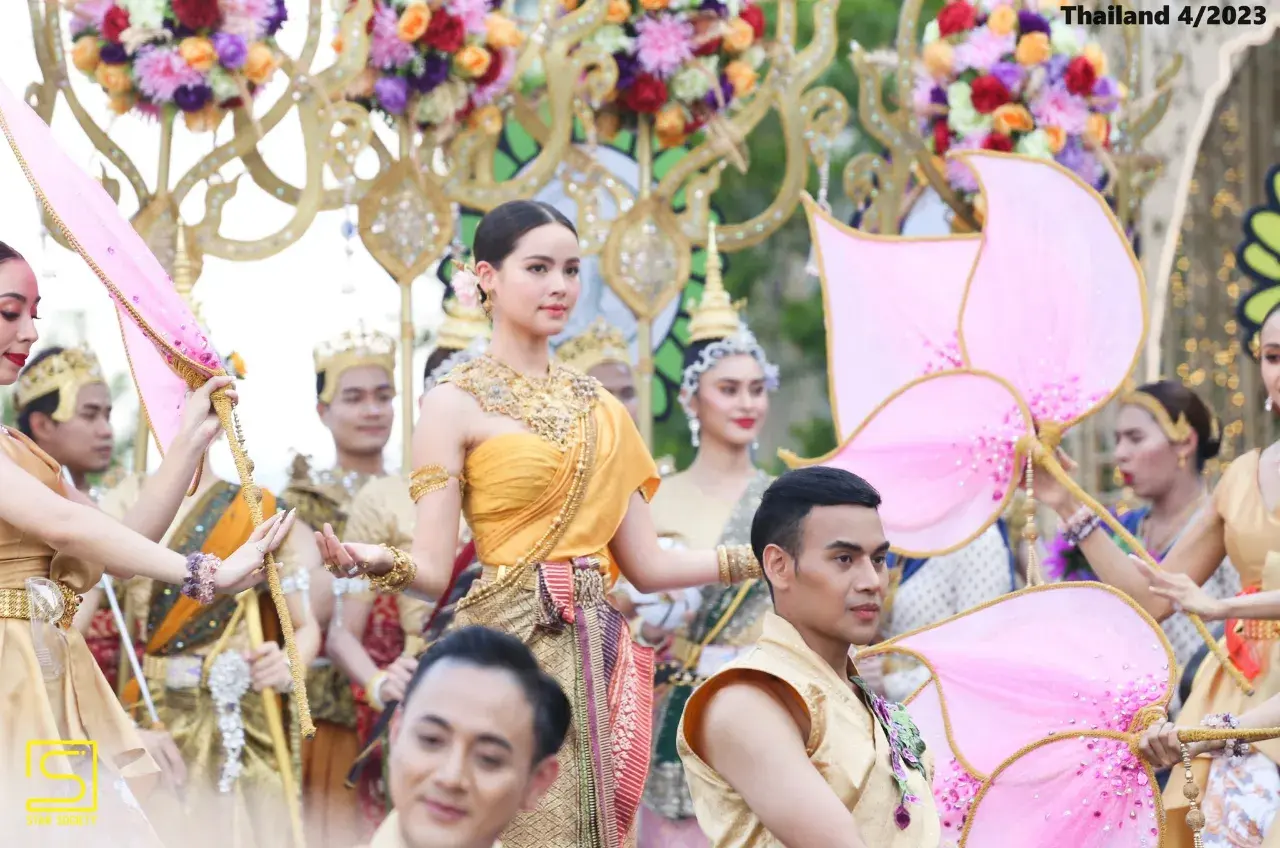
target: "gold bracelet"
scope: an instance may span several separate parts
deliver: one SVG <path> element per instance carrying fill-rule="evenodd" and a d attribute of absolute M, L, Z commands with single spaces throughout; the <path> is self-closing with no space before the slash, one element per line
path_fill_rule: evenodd
<path fill-rule="evenodd" d="M 380 687 L 383 682 L 388 676 L 387 670 L 379 670 L 373 674 L 367 682 L 364 687 L 365 700 L 368 705 L 379 712 L 384 711 L 385 705 L 381 700 L 379 692 Z"/>
<path fill-rule="evenodd" d="M 741 545 L 725 546 L 717 546 L 720 582 L 724 585 L 734 585 L 742 583 L 750 579 L 755 579 L 763 576 L 762 569 L 749 545 Z"/>
<path fill-rule="evenodd" d="M 393 568 L 385 574 L 381 575 L 367 574 L 368 580 L 375 590 L 384 594 L 398 594 L 402 592 L 411 584 L 416 573 L 416 565 L 411 555 L 397 548 L 385 544 L 381 546 L 393 556 Z"/>
<path fill-rule="evenodd" d="M 452 475 L 441 465 L 433 464 L 419 468 L 413 472 L 410 482 L 410 496 L 415 503 L 426 494 L 445 489 Z M 460 473 L 457 477 L 460 491 L 464 483 L 463 478 Z"/>

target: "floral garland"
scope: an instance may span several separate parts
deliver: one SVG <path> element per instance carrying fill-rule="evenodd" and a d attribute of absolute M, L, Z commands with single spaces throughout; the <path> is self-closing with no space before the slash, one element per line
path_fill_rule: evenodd
<path fill-rule="evenodd" d="M 516 50 L 525 38 L 517 23 L 500 12 L 498 0 L 376 0 L 368 26 L 370 46 L 366 70 L 347 92 L 347 97 L 392 120 L 407 116 L 421 129 L 451 129 L 464 119 L 493 133 L 500 131 L 502 118 L 493 101 L 509 87 L 516 65 Z M 341 35 L 334 40 L 334 51 L 342 52 Z"/>
<path fill-rule="evenodd" d="M 596 124 L 606 139 L 623 126 L 634 126 L 638 115 L 653 116 L 655 137 L 663 148 L 680 147 L 694 133 L 755 89 L 768 54 L 762 43 L 766 29 L 763 10 L 751 0 L 610 0 L 604 25 L 591 36 L 591 42 L 614 55 L 619 73 L 617 85 Z M 580 0 L 561 0 L 565 9 L 575 9 Z"/>
<path fill-rule="evenodd" d="M 1125 96 L 1124 87 L 1108 74 L 1105 54 L 1097 44 L 1087 40 L 1082 28 L 1068 25 L 1056 6 L 1029 0 L 951 0 L 925 28 L 921 61 L 913 93 L 913 107 L 929 149 L 940 158 L 950 149 L 987 149 L 1055 160 L 1095 188 L 1103 189 L 1113 168 L 1109 155 L 1113 127 L 1109 116 L 1117 110 Z M 961 163 L 949 162 L 944 166 L 952 187 L 969 197 L 979 189 L 973 176 Z"/>
<path fill-rule="evenodd" d="M 288 17 L 284 0 L 82 0 L 74 7 L 71 25 L 73 66 L 93 79 L 108 94 L 110 107 L 118 115 L 134 109 L 149 116 L 180 110 L 189 130 L 214 131 L 229 110 L 242 106 L 273 76 L 280 64 L 274 37 Z"/>

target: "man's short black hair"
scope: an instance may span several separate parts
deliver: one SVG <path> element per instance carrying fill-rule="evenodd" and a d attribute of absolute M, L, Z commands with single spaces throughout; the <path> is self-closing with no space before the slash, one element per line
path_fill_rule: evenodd
<path fill-rule="evenodd" d="M 29 438 L 34 438 L 31 422 L 32 414 L 41 413 L 51 418 L 61 402 L 61 389 L 55 389 L 39 397 L 30 399 L 26 405 L 18 412 L 16 420 L 17 429 Z M 65 348 L 58 346 L 52 346 L 42 350 L 28 361 L 21 373 L 25 375 L 42 362 L 51 357 L 65 352 Z"/>
<path fill-rule="evenodd" d="M 763 563 L 764 549 L 772 543 L 796 559 L 799 555 L 804 520 L 814 507 L 833 506 L 859 506 L 875 509 L 881 505 L 881 496 L 867 481 L 849 471 L 823 466 L 810 466 L 786 472 L 775 480 L 765 492 L 753 519 L 750 540 L 757 561 Z"/>
<path fill-rule="evenodd" d="M 570 726 L 571 710 L 569 701 L 557 681 L 540 668 L 533 654 L 525 644 L 511 635 L 481 626 L 468 626 L 452 632 L 433 644 L 423 655 L 405 693 L 404 700 L 406 704 L 431 667 L 445 659 L 479 668 L 505 671 L 516 679 L 534 712 L 535 764 L 557 753 L 563 745 Z"/>

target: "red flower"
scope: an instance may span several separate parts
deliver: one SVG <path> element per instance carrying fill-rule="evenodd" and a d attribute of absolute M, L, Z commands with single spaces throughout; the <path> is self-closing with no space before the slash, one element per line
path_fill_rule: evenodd
<path fill-rule="evenodd" d="M 436 10 L 432 16 L 426 31 L 420 40 L 428 46 L 447 53 L 454 53 L 461 49 L 465 41 L 465 31 L 464 24 L 461 18 L 450 14 L 442 10 Z"/>
<path fill-rule="evenodd" d="M 721 48 L 723 39 L 719 38 L 714 38 L 703 42 L 694 48 L 693 52 L 695 56 L 708 56 L 718 54 Z"/>
<path fill-rule="evenodd" d="M 963 0 L 953 0 L 943 7 L 938 16 L 939 34 L 944 37 L 972 29 L 976 23 L 976 12 L 973 6 Z"/>
<path fill-rule="evenodd" d="M 1098 78 L 1094 66 L 1083 56 L 1077 56 L 1068 64 L 1065 74 L 1065 84 L 1070 93 L 1080 96 L 1088 96 L 1092 91 Z"/>
<path fill-rule="evenodd" d="M 658 112 L 666 102 L 668 98 L 667 86 L 661 79 L 651 74 L 641 73 L 635 79 L 631 86 L 623 92 L 622 101 L 626 108 L 636 113 L 654 114 Z"/>
<path fill-rule="evenodd" d="M 217 0 L 172 0 L 172 8 L 177 21 L 183 26 L 193 30 L 197 30 L 213 28 L 221 21 L 222 15 Z"/>
<path fill-rule="evenodd" d="M 765 18 L 763 12 L 758 6 L 752 5 L 748 5 L 741 10 L 739 17 L 751 25 L 754 33 L 755 39 L 759 40 L 763 38 L 765 33 Z"/>
<path fill-rule="evenodd" d="M 995 132 L 989 134 L 982 144 L 983 149 L 1001 152 L 1011 152 L 1013 149 L 1013 143 L 1011 137 Z"/>
<path fill-rule="evenodd" d="M 119 44 L 121 34 L 131 26 L 128 11 L 114 5 L 106 14 L 103 19 L 102 32 L 104 38 L 111 43 Z"/>
<path fill-rule="evenodd" d="M 490 63 L 488 68 L 485 73 L 476 79 L 476 86 L 481 87 L 488 85 L 497 80 L 502 72 L 504 60 L 502 52 L 486 48 L 490 55 Z"/>
<path fill-rule="evenodd" d="M 950 131 L 947 122 L 945 118 L 941 118 L 934 121 L 932 128 L 935 152 L 938 156 L 942 156 L 946 154 L 950 146 Z"/>
<path fill-rule="evenodd" d="M 971 101 L 976 111 L 983 114 L 990 114 L 999 107 L 1012 101 L 1012 97 L 1007 87 L 996 77 L 992 75 L 985 75 L 975 79 L 971 85 Z"/>

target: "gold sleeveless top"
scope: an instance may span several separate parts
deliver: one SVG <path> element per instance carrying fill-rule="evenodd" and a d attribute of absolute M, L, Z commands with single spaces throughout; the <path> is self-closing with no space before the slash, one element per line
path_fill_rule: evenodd
<path fill-rule="evenodd" d="M 912 818 L 906 830 L 896 827 L 894 812 L 900 800 L 890 761 L 889 741 L 869 709 L 847 683 L 807 647 L 795 628 L 771 610 L 765 614 L 762 636 L 754 649 L 727 665 L 691 695 L 678 731 L 677 746 L 684 765 L 698 822 L 715 848 L 770 848 L 781 845 L 740 797 L 697 753 L 700 742 L 696 729 L 691 739 L 687 729 L 698 727 L 709 696 L 744 670 L 763 673 L 786 684 L 809 714 L 810 730 L 806 748 L 810 760 L 850 813 L 865 844 L 878 848 L 938 848 L 941 830 L 929 782 L 919 772 L 908 769 L 908 787 L 920 800 L 908 806 Z M 931 757 L 926 753 L 926 769 L 932 774 Z"/>

